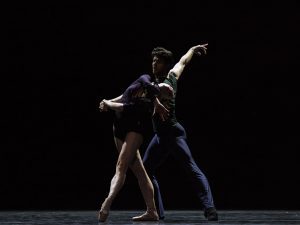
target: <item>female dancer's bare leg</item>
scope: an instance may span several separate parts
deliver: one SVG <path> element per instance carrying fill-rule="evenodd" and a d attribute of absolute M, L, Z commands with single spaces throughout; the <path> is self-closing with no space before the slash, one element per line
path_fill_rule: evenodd
<path fill-rule="evenodd" d="M 113 201 L 122 187 L 125 181 L 126 177 L 126 173 L 128 168 L 130 164 L 133 160 L 135 158 L 137 149 L 139 148 L 142 143 L 143 139 L 142 135 L 138 133 L 134 132 L 128 132 L 123 143 L 119 154 L 118 159 L 116 166 L 116 171 L 111 181 L 110 190 L 108 195 L 101 207 L 99 214 L 98 219 L 102 222 L 106 220 L 108 216 L 110 207 Z"/>
<path fill-rule="evenodd" d="M 147 210 L 143 215 L 136 217 L 131 218 L 135 221 L 149 221 L 154 220 L 154 221 L 158 220 L 158 215 L 156 209 L 154 198 L 154 191 L 152 183 L 150 179 L 147 174 L 142 161 L 139 150 L 137 150 L 136 157 L 135 157 L 130 165 L 130 168 L 138 180 L 139 185 L 147 208 Z M 115 141 L 117 149 L 120 150 L 123 142 L 119 139 L 115 137 Z"/>
<path fill-rule="evenodd" d="M 138 150 L 137 155 L 137 156 L 135 160 L 130 167 L 137 178 L 139 183 L 140 189 L 147 207 L 147 211 L 143 214 L 140 216 L 138 216 L 131 218 L 135 221 L 147 221 L 151 220 L 155 221 L 159 219 L 157 212 L 155 204 L 154 195 L 154 189 L 151 181 L 144 167 L 139 151 Z"/>

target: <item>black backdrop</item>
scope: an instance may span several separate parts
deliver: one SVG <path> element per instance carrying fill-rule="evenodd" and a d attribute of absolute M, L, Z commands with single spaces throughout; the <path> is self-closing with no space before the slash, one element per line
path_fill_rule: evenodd
<path fill-rule="evenodd" d="M 294 78 L 300 74 L 293 71 L 299 63 L 297 50 L 299 37 L 297 12 L 286 8 L 247 5 L 223 6 L 204 5 L 183 7 L 179 4 L 169 2 L 158 5 L 142 3 L 127 5 L 113 4 L 109 6 L 97 5 L 18 5 L 9 7 L 7 21 L 7 73 L 2 75 L 4 83 L 2 107 L 4 114 L 1 119 L 2 134 L 0 163 L 1 167 L 0 209 L 97 209 L 108 192 L 110 180 L 113 175 L 117 156 L 112 137 L 112 113 L 101 114 L 98 110 L 100 99 L 116 97 L 138 76 L 151 71 L 150 51 L 157 46 L 163 46 L 173 51 L 176 61 L 193 45 L 209 42 L 208 55 L 203 57 L 194 57 L 178 83 L 177 118 L 187 130 L 189 144 L 196 161 L 209 179 L 217 207 L 221 209 L 299 209 L 299 164 L 296 155 L 299 145 L 299 103 L 298 84 Z M 166 209 L 185 209 L 200 208 L 184 174 L 172 159 L 168 159 L 158 174 Z M 114 209 L 142 209 L 144 204 L 134 176 L 129 171 L 126 183 L 113 205 Z M 150 132 L 145 143 L 149 142 Z"/>

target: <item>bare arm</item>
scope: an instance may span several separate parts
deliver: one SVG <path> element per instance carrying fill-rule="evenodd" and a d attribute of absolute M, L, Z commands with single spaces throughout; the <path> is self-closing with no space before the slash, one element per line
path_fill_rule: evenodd
<path fill-rule="evenodd" d="M 123 95 L 121 95 L 117 97 L 109 100 L 109 101 L 114 102 L 120 102 Z"/>
<path fill-rule="evenodd" d="M 123 111 L 124 104 L 123 103 L 113 102 L 110 100 L 104 100 L 106 99 L 102 100 L 99 106 L 100 112 L 103 112 L 108 110 L 109 109 L 116 111 Z"/>
<path fill-rule="evenodd" d="M 164 121 L 168 118 L 169 114 L 169 110 L 162 105 L 158 98 L 155 98 L 154 103 L 154 109 L 153 116 L 156 112 L 158 114 L 162 121 Z"/>
<path fill-rule="evenodd" d="M 202 44 L 204 45 L 199 45 L 191 47 L 186 54 L 182 56 L 178 63 L 176 63 L 174 67 L 171 69 L 169 73 L 172 72 L 176 74 L 176 76 L 177 80 L 178 80 L 182 73 L 185 67 L 190 61 L 192 58 L 194 54 L 201 55 L 201 52 L 202 50 L 205 55 L 206 53 L 207 47 L 205 47 L 209 44 Z"/>
<path fill-rule="evenodd" d="M 122 111 L 123 109 L 123 104 L 121 103 L 121 99 L 123 95 L 121 95 L 117 97 L 110 100 L 103 99 L 100 103 L 99 106 L 100 112 L 104 112 L 108 110 L 109 108 L 116 111 Z"/>

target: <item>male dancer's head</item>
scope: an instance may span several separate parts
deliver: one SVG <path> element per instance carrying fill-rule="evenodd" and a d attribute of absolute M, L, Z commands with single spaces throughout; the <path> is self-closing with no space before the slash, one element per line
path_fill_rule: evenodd
<path fill-rule="evenodd" d="M 162 47 L 158 47 L 154 48 L 151 54 L 152 56 L 152 71 L 154 76 L 157 81 L 162 82 L 166 76 L 167 76 L 170 69 L 172 68 L 173 64 L 173 53 L 170 51 Z"/>

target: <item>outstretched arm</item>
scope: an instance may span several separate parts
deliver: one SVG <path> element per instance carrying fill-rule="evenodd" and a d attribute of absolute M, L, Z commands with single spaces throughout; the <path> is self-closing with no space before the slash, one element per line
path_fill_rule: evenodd
<path fill-rule="evenodd" d="M 178 63 L 176 63 L 174 67 L 171 69 L 169 73 L 172 72 L 176 74 L 176 76 L 177 80 L 178 80 L 182 73 L 185 67 L 190 61 L 192 58 L 192 57 L 194 54 L 201 55 L 201 53 L 202 51 L 205 55 L 206 53 L 208 44 L 206 42 L 206 44 L 194 46 L 190 48 L 186 54 L 182 56 Z"/>
<path fill-rule="evenodd" d="M 110 100 L 105 100 L 105 99 L 101 101 L 99 106 L 100 112 L 103 112 L 108 110 L 109 109 L 116 111 L 123 111 L 124 105 L 123 103 L 114 102 Z"/>
<path fill-rule="evenodd" d="M 104 99 L 100 102 L 99 106 L 100 112 L 103 112 L 108 110 L 109 108 L 116 111 L 122 111 L 123 109 L 123 103 L 122 105 L 121 100 L 123 95 L 121 95 L 117 97 L 109 100 Z"/>
<path fill-rule="evenodd" d="M 111 99 L 108 101 L 115 102 L 120 102 L 123 95 L 121 95 L 113 99 Z"/>

